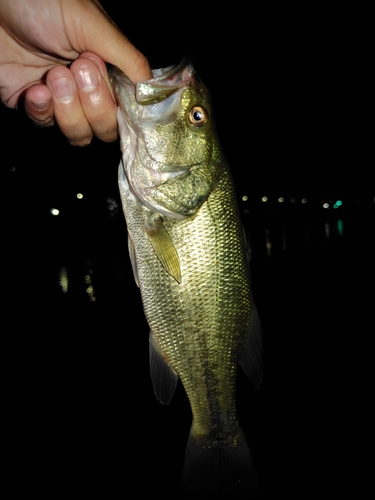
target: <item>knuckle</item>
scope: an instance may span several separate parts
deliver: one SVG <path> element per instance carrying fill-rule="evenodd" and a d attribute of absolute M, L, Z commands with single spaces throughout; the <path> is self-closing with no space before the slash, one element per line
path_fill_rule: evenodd
<path fill-rule="evenodd" d="M 75 145 L 82 148 L 87 146 L 91 144 L 92 138 L 84 138 L 86 139 L 81 139 L 80 141 L 75 143 Z"/>
<path fill-rule="evenodd" d="M 83 147 L 87 146 L 91 143 L 93 136 L 93 134 L 89 135 L 83 136 L 80 137 L 74 136 L 67 136 L 67 138 L 69 142 L 72 146 Z"/>
<path fill-rule="evenodd" d="M 34 117 L 29 116 L 30 119 L 32 123 L 36 126 L 41 128 L 50 127 L 54 125 L 55 123 L 54 118 L 53 116 L 43 117 L 38 117 L 32 116 Z"/>

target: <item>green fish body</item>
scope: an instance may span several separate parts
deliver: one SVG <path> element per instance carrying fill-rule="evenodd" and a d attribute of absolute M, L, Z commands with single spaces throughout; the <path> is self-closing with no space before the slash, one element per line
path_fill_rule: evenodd
<path fill-rule="evenodd" d="M 186 450 L 183 480 L 188 498 L 204 498 L 217 492 L 227 491 L 236 499 L 236 490 L 245 484 L 248 491 L 256 490 L 254 468 L 249 450 L 236 415 L 236 379 L 238 363 L 259 389 L 261 381 L 261 329 L 251 290 L 245 238 L 230 170 L 220 145 L 215 126 L 210 95 L 189 61 L 184 59 L 179 66 L 153 71 L 154 79 L 133 85 L 116 67 L 109 70 L 113 90 L 119 105 L 118 117 L 122 156 L 119 168 L 119 186 L 129 239 L 129 250 L 135 278 L 141 293 L 145 315 L 150 328 L 150 368 L 155 394 L 162 403 L 169 404 L 179 377 L 187 394 L 191 407 L 193 419 Z"/>

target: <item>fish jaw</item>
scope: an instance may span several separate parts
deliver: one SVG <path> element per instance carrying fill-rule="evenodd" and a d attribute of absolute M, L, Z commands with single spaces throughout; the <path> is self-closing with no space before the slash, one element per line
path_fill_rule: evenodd
<path fill-rule="evenodd" d="M 211 124 L 211 105 L 208 91 L 196 76 L 192 65 L 183 60 L 180 65 L 162 70 L 154 70 L 155 77 L 149 81 L 133 84 L 117 67 L 110 70 L 110 78 L 118 103 L 118 119 L 122 157 L 122 165 L 131 190 L 135 197 L 151 211 L 169 217 L 181 220 L 194 215 L 207 198 L 216 184 L 220 165 L 216 164 L 213 158 L 213 146 L 215 129 Z M 192 109 L 202 110 L 210 118 L 202 127 L 190 122 Z"/>

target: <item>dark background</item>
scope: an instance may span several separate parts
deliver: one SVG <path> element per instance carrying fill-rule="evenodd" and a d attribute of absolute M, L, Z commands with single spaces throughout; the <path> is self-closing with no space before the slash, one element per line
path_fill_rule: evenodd
<path fill-rule="evenodd" d="M 366 15 L 351 18 L 351 12 L 294 11 L 230 7 L 210 14 L 194 5 L 141 12 L 141 8 L 102 2 L 118 26 L 145 53 L 154 69 L 177 63 L 187 54 L 212 94 L 219 133 L 235 177 L 241 211 L 250 243 L 254 294 L 264 330 L 264 384 L 258 393 L 239 372 L 238 415 L 257 463 L 264 498 L 360 498 L 370 471 L 367 456 L 371 443 L 370 340 L 373 334 L 374 210 L 373 156 L 370 143 Z M 164 408 L 154 397 L 148 369 L 148 329 L 128 258 L 126 232 L 117 186 L 119 143 L 105 144 L 95 140 L 84 149 L 72 148 L 56 129 L 38 130 L 28 123 L 21 113 L 0 107 L 3 234 L 2 311 L 3 321 L 4 403 L 9 441 L 9 474 L 16 473 L 15 490 L 25 487 L 53 497 L 60 493 L 117 497 L 117 491 L 136 491 L 138 496 L 151 491 L 178 500 L 184 452 L 191 420 L 190 409 L 180 385 L 170 406 Z M 66 294 L 59 284 L 64 268 L 70 281 Z M 60 216 L 52 217 L 50 208 L 59 208 Z"/>

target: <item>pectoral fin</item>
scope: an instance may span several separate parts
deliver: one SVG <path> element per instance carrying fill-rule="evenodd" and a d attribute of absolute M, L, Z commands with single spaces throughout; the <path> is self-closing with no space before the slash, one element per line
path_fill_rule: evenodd
<path fill-rule="evenodd" d="M 181 273 L 179 260 L 177 251 L 171 239 L 169 234 L 165 228 L 160 217 L 156 220 L 153 220 L 152 224 L 145 225 L 145 229 L 152 246 L 158 258 L 166 271 L 179 283 L 181 283 Z"/>
<path fill-rule="evenodd" d="M 252 320 L 243 349 L 240 355 L 239 363 L 246 374 L 257 388 L 260 389 L 263 375 L 262 348 L 262 331 L 258 313 L 253 303 Z"/>
<path fill-rule="evenodd" d="M 150 331 L 149 344 L 149 356 L 151 377 L 156 398 L 163 404 L 169 404 L 175 391 L 178 379 L 177 373 L 172 369 L 168 365 L 160 353 L 155 340 Z"/>

